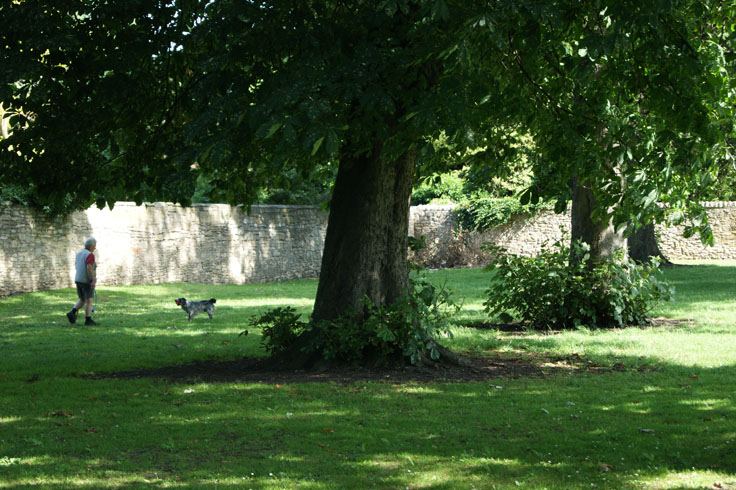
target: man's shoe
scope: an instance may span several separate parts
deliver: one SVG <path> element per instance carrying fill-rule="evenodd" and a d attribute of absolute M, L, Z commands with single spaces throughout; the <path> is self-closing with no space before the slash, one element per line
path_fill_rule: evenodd
<path fill-rule="evenodd" d="M 77 312 L 73 310 L 70 310 L 66 315 L 70 323 L 71 324 L 75 324 L 77 317 Z"/>
<path fill-rule="evenodd" d="M 85 325 L 96 326 L 100 324 L 96 322 L 90 318 L 85 320 Z"/>

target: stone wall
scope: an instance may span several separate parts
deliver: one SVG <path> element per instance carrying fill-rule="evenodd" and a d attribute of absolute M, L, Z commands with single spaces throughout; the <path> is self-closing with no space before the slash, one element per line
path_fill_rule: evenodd
<path fill-rule="evenodd" d="M 670 260 L 711 259 L 736 259 L 736 202 L 709 202 L 704 204 L 713 233 L 715 242 L 712 247 L 704 246 L 697 235 L 687 239 L 683 238 L 684 227 L 663 228 L 665 227 L 657 227 L 658 241 L 661 250 Z"/>
<path fill-rule="evenodd" d="M 18 206 L 0 204 L 0 296 L 32 291 L 73 287 L 74 259 L 87 236 L 94 236 L 98 242 L 96 253 L 100 285 L 123 285 L 168 282 L 231 283 L 266 282 L 318 276 L 328 214 L 312 206 L 253 206 L 249 216 L 243 208 L 224 205 L 194 205 L 189 207 L 160 203 L 137 206 L 132 203 L 116 203 L 112 210 L 91 208 L 62 219 L 50 219 Z"/>
<path fill-rule="evenodd" d="M 50 289 L 73 287 L 74 257 L 88 235 L 98 239 L 97 259 L 100 285 L 121 285 L 168 282 L 229 283 L 267 282 L 318 276 L 328 214 L 315 206 L 253 206 L 249 216 L 243 208 L 224 205 L 196 205 L 186 208 L 177 205 L 160 203 L 137 206 L 132 203 L 117 203 L 112 210 L 92 208 L 63 219 L 50 219 L 20 206 L 0 203 L 0 296 Z M 569 229 L 569 216 L 545 212 L 531 218 L 517 216 L 508 224 L 483 233 L 469 233 L 458 230 L 452 206 L 420 206 L 412 208 L 409 235 L 427 237 L 427 248 L 412 258 L 427 267 L 483 266 L 489 258 L 480 248 L 487 242 L 505 247 L 514 254 L 535 255 L 544 243 L 562 238 Z M 697 238 L 683 239 L 681 228 L 657 227 L 660 247 L 668 259 L 736 259 L 736 203 L 705 203 L 717 244 L 713 247 L 704 247 Z"/>
<path fill-rule="evenodd" d="M 410 223 L 410 236 L 426 236 L 427 248 L 414 255 L 414 260 L 428 267 L 438 268 L 461 266 L 475 267 L 485 265 L 490 257 L 481 248 L 486 243 L 506 248 L 512 254 L 530 256 L 537 254 L 543 245 L 570 236 L 570 214 L 556 214 L 549 210 L 530 218 L 523 215 L 516 216 L 507 224 L 482 233 L 470 233 L 459 230 L 451 206 L 418 206 L 413 208 Z M 715 245 L 711 247 L 703 245 L 698 236 L 687 239 L 683 238 L 684 226 L 670 227 L 659 225 L 655 227 L 661 252 L 670 260 L 718 259 L 736 259 L 736 202 L 708 202 L 704 204 L 715 239 Z"/>
<path fill-rule="evenodd" d="M 504 247 L 512 254 L 530 256 L 537 254 L 545 243 L 561 239 L 570 229 L 570 215 L 559 215 L 552 212 L 543 212 L 531 218 L 524 215 L 514 216 L 509 223 L 484 232 L 468 232 L 459 229 L 452 206 L 417 206 L 412 209 L 412 218 L 410 222 L 410 234 L 416 237 L 425 236 L 427 247 L 414 255 L 413 259 L 419 263 L 432 268 L 441 268 L 463 266 L 477 267 L 487 264 L 490 256 L 481 249 L 486 244 Z"/>

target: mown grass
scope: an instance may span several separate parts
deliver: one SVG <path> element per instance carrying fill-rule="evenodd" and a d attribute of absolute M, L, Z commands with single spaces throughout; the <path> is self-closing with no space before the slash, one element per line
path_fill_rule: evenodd
<path fill-rule="evenodd" d="M 449 345 L 457 350 L 492 356 L 521 356 L 537 362 L 568 356 L 612 369 L 576 369 L 542 378 L 501 378 L 482 383 L 308 383 L 174 382 L 164 379 L 90 379 L 82 374 L 174 365 L 201 360 L 263 355 L 257 332 L 238 338 L 251 316 L 276 306 L 292 305 L 307 316 L 316 290 L 316 280 L 241 286 L 178 284 L 99 288 L 96 317 L 101 327 L 69 327 L 64 315 L 75 298 L 71 289 L 0 298 L 0 487 L 7 488 L 169 488 L 338 489 L 643 488 L 736 488 L 736 262 L 721 262 L 669 269 L 664 273 L 677 289 L 676 302 L 660 306 L 655 315 L 694 320 L 684 325 L 602 331 L 584 330 L 552 334 L 495 332 L 462 326 L 486 320 L 481 307 L 489 275 L 479 270 L 432 271 L 430 277 L 451 287 L 465 302 Z M 218 298 L 214 321 L 201 315 L 189 324 L 174 298 Z"/>

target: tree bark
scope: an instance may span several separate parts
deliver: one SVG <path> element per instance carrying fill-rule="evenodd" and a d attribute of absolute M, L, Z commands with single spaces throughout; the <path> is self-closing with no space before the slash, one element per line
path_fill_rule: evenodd
<path fill-rule="evenodd" d="M 653 257 L 659 258 L 661 265 L 671 265 L 671 263 L 662 253 L 658 245 L 656 237 L 654 224 L 649 224 L 641 227 L 627 239 L 629 257 L 633 260 L 639 263 L 650 263 Z"/>
<path fill-rule="evenodd" d="M 408 292 L 408 267 L 407 263 L 409 206 L 416 156 L 412 149 L 390 163 L 381 156 L 381 146 L 377 143 L 370 154 L 356 157 L 348 153 L 342 155 L 334 188 L 327 228 L 318 289 L 314 305 L 313 320 L 333 320 L 339 317 L 351 316 L 360 322 L 364 315 L 364 297 L 377 306 L 389 305 Z"/>
<path fill-rule="evenodd" d="M 589 183 L 580 184 L 576 178 L 573 183 L 573 192 L 571 222 L 571 241 L 579 239 L 590 246 L 591 266 L 603 259 L 613 259 L 616 250 L 624 248 L 626 243 L 622 233 L 617 233 L 611 223 L 593 220 L 592 213 L 597 201 Z M 570 258 L 575 261 L 575 256 Z"/>

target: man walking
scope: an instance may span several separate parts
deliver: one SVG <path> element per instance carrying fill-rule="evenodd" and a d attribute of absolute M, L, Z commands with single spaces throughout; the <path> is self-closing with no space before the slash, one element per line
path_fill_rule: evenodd
<path fill-rule="evenodd" d="M 85 239 L 84 248 L 76 254 L 76 268 L 75 281 L 77 290 L 77 294 L 79 299 L 72 309 L 66 314 L 69 321 L 72 325 L 76 323 L 78 310 L 84 305 L 86 319 L 84 325 L 99 325 L 91 318 L 92 308 L 92 301 L 94 297 L 94 292 L 96 284 L 96 267 L 94 251 L 96 247 L 96 239 L 92 237 Z"/>

